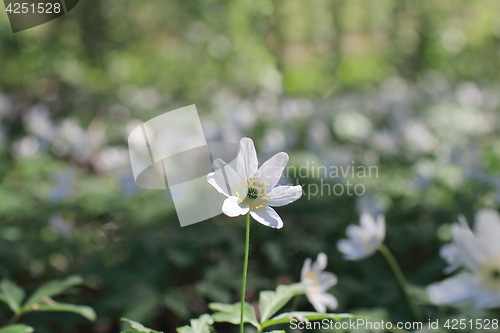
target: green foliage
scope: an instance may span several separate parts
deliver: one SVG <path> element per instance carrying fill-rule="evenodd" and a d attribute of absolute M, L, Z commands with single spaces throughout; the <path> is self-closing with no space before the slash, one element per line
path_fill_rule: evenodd
<path fill-rule="evenodd" d="M 161 332 L 150 329 L 135 321 L 130 320 L 126 318 L 122 318 L 121 320 L 129 324 L 130 328 L 125 330 L 126 331 L 122 331 L 122 333 L 163 333 Z"/>
<path fill-rule="evenodd" d="M 72 287 L 80 285 L 83 283 L 83 279 L 78 276 L 73 276 L 63 280 L 59 280 L 51 281 L 43 285 L 36 290 L 28 299 L 23 306 L 23 308 L 34 308 L 36 304 L 38 304 L 47 299 L 65 292 Z"/>
<path fill-rule="evenodd" d="M 339 321 L 344 319 L 348 319 L 355 318 L 355 316 L 351 314 L 343 314 L 325 313 L 309 312 L 297 311 L 289 312 L 283 313 L 272 318 L 262 323 L 261 326 L 262 328 L 266 328 L 270 326 L 282 324 L 286 324 L 290 322 L 290 320 L 295 319 L 299 321 L 317 321 L 325 319 L 331 319 L 329 320 Z"/>
<path fill-rule="evenodd" d="M 299 283 L 295 284 L 287 285 L 281 285 L 277 287 L 276 291 L 263 291 L 260 293 L 259 302 L 260 318 L 261 322 L 265 322 L 269 319 L 287 303 L 294 297 L 306 293 L 303 285 Z"/>
<path fill-rule="evenodd" d="M 211 333 L 212 331 L 211 326 L 214 322 L 213 318 L 209 315 L 208 314 L 204 314 L 197 319 L 194 319 L 190 320 L 190 325 L 177 328 L 177 332 L 180 333 Z"/>
<path fill-rule="evenodd" d="M 22 324 L 12 324 L 14 325 L 9 325 L 2 328 L 0 328 L 0 333 L 30 333 L 34 332 L 33 328 Z"/>
<path fill-rule="evenodd" d="M 55 302 L 50 299 L 46 299 L 40 304 L 34 304 L 28 309 L 23 311 L 26 313 L 32 311 L 46 312 L 50 311 L 55 312 L 70 312 L 78 314 L 86 318 L 91 321 L 96 321 L 96 315 L 94 311 L 91 307 L 78 305 Z"/>
<path fill-rule="evenodd" d="M 275 291 L 260 291 L 259 306 L 260 317 L 258 321 L 253 305 L 245 303 L 244 314 L 244 322 L 253 325 L 260 332 L 271 326 L 289 323 L 293 319 L 297 319 L 301 321 L 313 321 L 317 320 L 330 319 L 338 321 L 344 319 L 355 317 L 350 314 L 337 314 L 310 312 L 286 312 L 273 317 L 272 316 L 282 309 L 293 297 L 305 294 L 305 287 L 300 283 L 286 285 L 279 285 Z M 211 316 L 215 322 L 228 322 L 236 325 L 240 324 L 240 316 L 241 312 L 240 303 L 231 304 L 215 303 L 210 303 L 209 308 L 216 312 Z"/>
<path fill-rule="evenodd" d="M 21 310 L 21 302 L 23 301 L 25 294 L 24 290 L 9 280 L 3 279 L 0 285 L 0 301 L 5 302 L 9 307 L 15 314 L 19 314 Z"/>
<path fill-rule="evenodd" d="M 306 292 L 302 284 L 298 283 L 289 285 L 281 285 L 277 287 L 276 291 L 264 291 L 260 293 L 259 308 L 261 316 L 259 321 L 257 318 L 254 307 L 249 303 L 245 303 L 243 321 L 252 325 L 260 332 L 271 326 L 285 324 L 289 323 L 291 319 L 296 319 L 300 321 L 314 321 L 328 319 L 338 321 L 345 319 L 357 317 L 350 314 L 341 314 L 308 312 L 298 311 L 282 313 L 271 318 L 269 318 L 279 311 L 295 296 L 301 295 Z M 219 303 L 210 303 L 209 308 L 215 312 L 211 315 L 205 314 L 199 318 L 190 320 L 190 325 L 177 328 L 177 333 L 211 333 L 214 322 L 224 322 L 239 325 L 241 310 L 240 303 L 231 304 Z M 121 333 L 137 333 L 141 332 L 148 333 L 158 333 L 137 322 L 122 318 L 122 320 L 127 322 L 132 328 Z M 267 333 L 276 333 L 285 331 L 272 331 Z"/>
<path fill-rule="evenodd" d="M 237 303 L 230 305 L 231 304 L 215 303 L 210 303 L 209 308 L 216 312 L 211 316 L 215 322 L 228 322 L 234 324 L 240 324 L 241 308 L 241 304 Z M 245 303 L 244 307 L 243 320 L 244 323 L 249 323 L 255 327 L 260 327 L 259 323 L 257 320 L 254 308 L 251 304 Z"/>
<path fill-rule="evenodd" d="M 58 296 L 66 292 L 71 288 L 83 283 L 83 279 L 78 276 L 73 276 L 63 280 L 57 280 L 51 281 L 41 286 L 23 303 L 25 291 L 11 281 L 4 279 L 0 284 L 0 301 L 5 302 L 14 313 L 16 318 L 31 312 L 71 312 L 82 316 L 91 321 L 96 320 L 96 315 L 93 309 L 87 306 L 77 305 L 57 302 L 52 299 L 52 297 Z M 15 327 L 14 329 L 19 329 Z"/>

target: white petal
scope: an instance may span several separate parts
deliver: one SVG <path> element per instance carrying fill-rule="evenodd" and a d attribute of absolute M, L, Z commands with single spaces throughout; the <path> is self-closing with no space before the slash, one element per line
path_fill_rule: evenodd
<path fill-rule="evenodd" d="M 249 208 L 245 206 L 241 206 L 238 202 L 238 198 L 233 196 L 231 196 L 226 199 L 223 204 L 222 209 L 223 213 L 227 215 L 227 216 L 234 217 L 242 215 L 245 215 L 249 210 Z"/>
<path fill-rule="evenodd" d="M 354 246 L 352 242 L 350 240 L 346 239 L 342 239 L 337 242 L 337 249 L 347 257 L 351 257 L 350 256 L 354 250 Z"/>
<path fill-rule="evenodd" d="M 363 258 L 367 255 L 362 247 L 348 239 L 343 239 L 338 241 L 337 245 L 337 249 L 344 254 L 344 259 L 349 260 L 358 260 Z"/>
<path fill-rule="evenodd" d="M 334 310 L 337 308 L 338 304 L 337 299 L 332 295 L 328 293 L 322 293 L 324 294 L 320 294 L 319 297 L 321 302 L 326 305 L 326 307 L 330 309 L 330 310 Z"/>
<path fill-rule="evenodd" d="M 500 217 L 497 211 L 492 209 L 481 209 L 476 213 L 475 218 L 475 230 L 477 235 L 484 234 L 488 234 L 493 232 L 500 236 Z"/>
<path fill-rule="evenodd" d="M 320 274 L 319 279 L 322 290 L 327 291 L 333 286 L 336 285 L 338 280 L 336 275 L 332 273 L 328 272 L 324 272 Z"/>
<path fill-rule="evenodd" d="M 280 179 L 283 172 L 288 162 L 289 158 L 288 153 L 281 152 L 276 154 L 268 160 L 262 164 L 262 165 L 258 170 L 256 176 L 260 181 L 268 186 L 268 188 L 273 188 L 277 184 Z"/>
<path fill-rule="evenodd" d="M 444 268 L 443 269 L 443 273 L 448 275 L 458 270 L 461 266 L 460 262 L 457 261 L 457 262 L 452 263 L 447 266 Z"/>
<path fill-rule="evenodd" d="M 349 225 L 346 230 L 346 233 L 349 239 L 358 244 L 361 246 L 366 243 L 368 238 L 365 232 L 365 230 L 356 225 Z"/>
<path fill-rule="evenodd" d="M 307 258 L 304 262 L 301 272 L 301 281 L 305 283 L 306 275 L 311 272 L 311 259 L 309 258 Z"/>
<path fill-rule="evenodd" d="M 375 220 L 371 214 L 365 212 L 361 214 L 360 219 L 360 225 L 363 230 L 368 233 L 372 234 L 376 232 L 376 224 Z"/>
<path fill-rule="evenodd" d="M 258 169 L 258 161 L 256 152 L 254 144 L 252 140 L 248 138 L 241 138 L 239 145 L 239 150 L 237 158 L 237 171 L 241 176 L 247 180 L 254 176 Z"/>
<path fill-rule="evenodd" d="M 309 301 L 313 306 L 317 312 L 321 313 L 325 313 L 326 311 L 326 307 L 324 303 L 322 301 L 319 294 L 310 292 L 306 294 Z"/>
<path fill-rule="evenodd" d="M 228 197 L 237 195 L 233 192 L 239 191 L 246 195 L 247 188 L 246 187 L 246 181 L 243 181 L 239 174 L 229 165 L 225 164 L 224 166 L 211 173 L 207 174 L 207 180 L 219 193 L 223 194 Z"/>
<path fill-rule="evenodd" d="M 279 229 L 283 227 L 283 222 L 280 217 L 275 210 L 268 206 L 263 207 L 255 210 L 250 211 L 251 216 L 258 222 L 268 227 Z"/>
<path fill-rule="evenodd" d="M 265 200 L 269 206 L 278 207 L 286 205 L 299 199 L 302 195 L 302 188 L 299 184 L 294 186 L 276 186 L 268 193 L 269 199 Z"/>
<path fill-rule="evenodd" d="M 490 258 L 497 256 L 500 251 L 500 242 L 498 241 L 500 238 L 500 217 L 496 211 L 492 209 L 482 209 L 475 215 L 475 234 L 478 241 L 483 245 L 485 250 L 487 251 Z"/>
<path fill-rule="evenodd" d="M 441 282 L 435 283 L 427 287 L 427 293 L 430 300 L 433 304 L 440 305 L 459 305 L 471 301 L 477 287 L 475 284 L 473 275 L 465 273 L 447 279 Z"/>
<path fill-rule="evenodd" d="M 319 253 L 316 260 L 312 265 L 312 271 L 317 274 L 325 269 L 327 265 L 327 255 L 324 253 Z"/>
<path fill-rule="evenodd" d="M 482 245 L 478 242 L 471 231 L 468 227 L 461 226 L 455 223 L 452 227 L 452 233 L 455 245 L 456 245 L 459 260 L 468 268 L 472 271 L 476 271 L 485 259 L 486 254 L 484 250 Z"/>
<path fill-rule="evenodd" d="M 457 251 L 456 247 L 453 243 L 449 243 L 442 246 L 441 247 L 439 253 L 442 258 L 448 263 L 451 263 L 457 260 Z"/>

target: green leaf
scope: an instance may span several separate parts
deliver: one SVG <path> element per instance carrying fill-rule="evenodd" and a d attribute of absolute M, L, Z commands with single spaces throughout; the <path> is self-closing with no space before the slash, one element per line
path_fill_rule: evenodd
<path fill-rule="evenodd" d="M 344 313 L 340 314 L 328 313 L 306 312 L 295 312 L 289 312 L 281 314 L 261 323 L 261 327 L 264 328 L 274 325 L 283 324 L 288 324 L 292 319 L 296 319 L 300 321 L 315 321 L 319 320 L 328 319 L 339 321 L 343 319 L 354 318 L 356 317 L 351 314 Z"/>
<path fill-rule="evenodd" d="M 21 324 L 14 324 L 16 325 L 11 325 L 0 328 L 0 333 L 30 333 L 34 332 L 34 329 L 32 327 Z"/>
<path fill-rule="evenodd" d="M 83 283 L 83 279 L 78 276 L 73 276 L 62 280 L 57 280 L 51 281 L 43 285 L 36 290 L 29 298 L 23 306 L 23 309 L 25 309 L 43 301 L 45 299 L 61 294 L 66 291 L 70 288 L 74 286 L 79 285 Z"/>
<path fill-rule="evenodd" d="M 8 280 L 4 279 L 0 284 L 0 301 L 5 302 L 14 313 L 19 314 L 20 310 L 21 303 L 24 298 L 25 294 L 24 290 L 22 289 L 14 283 Z"/>
<path fill-rule="evenodd" d="M 212 315 L 212 317 L 215 322 L 228 322 L 234 324 L 240 324 L 241 308 L 241 304 L 239 303 L 232 304 L 218 303 L 211 303 L 208 307 L 212 310 L 217 312 Z M 249 323 L 258 328 L 260 327 L 259 323 L 256 317 L 255 311 L 252 305 L 246 302 L 244 306 L 243 320 L 245 323 Z"/>
<path fill-rule="evenodd" d="M 177 332 L 180 333 L 210 333 L 211 331 L 211 325 L 212 325 L 214 321 L 210 315 L 206 314 L 205 314 L 196 319 L 190 320 L 190 326 L 185 326 L 177 328 Z"/>
<path fill-rule="evenodd" d="M 186 300 L 186 298 L 181 289 L 175 289 L 168 291 L 165 295 L 163 299 L 165 306 L 170 310 L 176 315 L 181 318 L 189 318 L 189 309 Z"/>
<path fill-rule="evenodd" d="M 146 285 L 137 285 L 130 289 L 128 293 L 129 294 L 129 298 L 135 300 L 132 302 L 128 302 L 122 314 L 126 318 L 132 318 L 138 322 L 144 322 L 151 318 L 151 315 L 156 311 L 154 310 L 158 307 L 159 301 L 157 293 L 152 287 Z"/>
<path fill-rule="evenodd" d="M 128 329 L 124 331 L 121 332 L 123 333 L 162 333 L 164 332 L 157 331 L 150 329 L 135 321 L 127 319 L 128 318 L 121 318 L 122 321 L 126 322 L 130 325 L 131 329 Z"/>
<path fill-rule="evenodd" d="M 39 312 L 43 311 L 52 312 L 70 312 L 78 314 L 82 316 L 91 321 L 95 321 L 96 315 L 93 309 L 87 306 L 78 305 L 63 303 L 56 302 L 50 299 L 45 299 L 44 303 L 35 305 L 31 307 L 24 310 L 24 313 L 35 311 Z"/>
<path fill-rule="evenodd" d="M 281 285 L 277 287 L 276 291 L 261 291 L 259 298 L 260 322 L 262 323 L 266 321 L 290 301 L 291 298 L 298 295 L 304 294 L 305 292 L 304 286 L 300 283 L 285 285 Z"/>

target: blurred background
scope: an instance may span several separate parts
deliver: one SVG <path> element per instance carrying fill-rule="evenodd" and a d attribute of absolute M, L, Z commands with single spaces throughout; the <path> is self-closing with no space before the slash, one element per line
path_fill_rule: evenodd
<path fill-rule="evenodd" d="M 356 312 L 393 320 L 412 319 L 403 296 L 382 256 L 376 255 L 361 262 L 345 262 L 335 246 L 348 224 L 357 222 L 360 210 L 386 213 L 388 231 L 386 244 L 393 250 L 411 284 L 422 287 L 443 278 L 444 261 L 439 257 L 440 246 L 450 240 L 449 226 L 463 213 L 471 223 L 475 212 L 482 207 L 497 208 L 500 201 L 499 73 L 500 63 L 500 2 L 493 0 L 466 1 L 352 0 L 197 0 L 83 1 L 63 18 L 13 35 L 5 12 L 0 15 L 0 275 L 30 290 L 48 280 L 76 274 L 84 276 L 86 284 L 67 299 L 94 307 L 99 318 L 93 324 L 73 314 L 31 314 L 22 319 L 40 332 L 118 332 L 122 315 L 157 329 L 170 332 L 206 311 L 209 301 L 237 302 L 239 293 L 244 233 L 243 220 L 223 216 L 181 229 L 169 193 L 136 188 L 129 164 L 126 136 L 141 122 L 185 105 L 196 104 L 208 140 L 236 142 L 245 135 L 254 138 L 261 162 L 278 151 L 289 152 L 292 166 L 303 166 L 312 161 L 321 166 L 360 165 L 378 167 L 378 177 L 354 180 L 366 186 L 365 196 L 314 195 L 278 210 L 286 225 L 279 232 L 253 223 L 248 300 L 255 301 L 260 290 L 299 280 L 303 260 L 322 251 L 329 255 L 329 270 L 337 274 L 340 282 L 332 291 L 339 300 L 339 312 Z M 10 316 L 8 308 L 0 304 L 0 322 L 5 323 Z M 316 184 L 323 180 L 310 177 L 296 180 L 302 185 Z M 430 317 L 437 309 L 426 306 L 424 313 Z M 303 298 L 300 309 L 313 310 Z M 326 179 L 333 184 L 346 179 Z M 231 332 L 222 324 L 219 332 Z"/>

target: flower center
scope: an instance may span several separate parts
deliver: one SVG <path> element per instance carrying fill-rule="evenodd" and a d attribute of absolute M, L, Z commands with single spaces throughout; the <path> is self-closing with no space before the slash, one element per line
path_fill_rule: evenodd
<path fill-rule="evenodd" d="M 307 281 L 309 283 L 314 286 L 319 286 L 319 280 L 315 273 L 310 272 L 306 274 L 305 278 Z"/>
<path fill-rule="evenodd" d="M 251 199 L 257 199 L 258 197 L 258 193 L 260 192 L 256 189 L 252 187 L 250 187 L 249 189 L 248 187 L 247 197 Z"/>
<path fill-rule="evenodd" d="M 484 286 L 491 290 L 498 291 L 500 290 L 500 258 L 498 258 L 492 262 L 486 263 L 481 267 L 480 276 L 481 281 Z"/>
<path fill-rule="evenodd" d="M 306 287 L 308 291 L 311 295 L 315 295 L 320 293 L 320 283 L 318 278 L 317 275 L 312 272 L 310 272 L 305 275 L 304 281 L 306 285 Z"/>
<path fill-rule="evenodd" d="M 235 191 L 238 198 L 239 202 L 244 204 L 248 207 L 253 210 L 258 209 L 264 207 L 269 196 L 266 192 L 268 187 L 267 185 L 263 183 L 259 180 L 255 178 L 251 178 L 246 181 L 247 188 L 246 195 L 238 191 Z"/>

